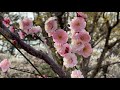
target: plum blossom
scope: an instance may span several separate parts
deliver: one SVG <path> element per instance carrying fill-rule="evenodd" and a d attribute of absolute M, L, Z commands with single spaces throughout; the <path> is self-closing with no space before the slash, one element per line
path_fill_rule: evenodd
<path fill-rule="evenodd" d="M 9 17 L 5 17 L 3 21 L 3 23 L 7 28 L 9 26 L 11 21 Z"/>
<path fill-rule="evenodd" d="M 72 71 L 71 76 L 71 78 L 84 78 L 84 76 L 83 76 L 81 71 L 79 70 L 74 69 L 76 70 Z"/>
<path fill-rule="evenodd" d="M 78 33 L 74 34 L 72 38 L 78 40 L 80 40 L 84 43 L 86 43 L 90 41 L 91 39 L 91 38 L 88 32 L 84 30 L 85 31 L 82 31 Z"/>
<path fill-rule="evenodd" d="M 66 43 L 68 40 L 68 34 L 66 33 L 67 32 L 62 29 L 59 29 L 54 32 L 56 33 L 53 33 L 53 40 L 55 43 L 62 44 Z"/>
<path fill-rule="evenodd" d="M 49 37 L 52 36 L 53 32 L 58 28 L 58 25 L 56 19 L 58 18 L 54 17 L 50 17 L 45 23 L 45 30 L 49 35 Z"/>
<path fill-rule="evenodd" d="M 10 63 L 7 59 L 4 59 L 4 60 L 0 62 L 0 67 L 2 70 L 2 72 L 7 72 L 10 67 L 11 64 Z"/>
<path fill-rule="evenodd" d="M 79 32 L 80 31 L 86 27 L 86 23 L 84 19 L 81 17 L 74 17 L 70 23 L 70 28 L 71 30 L 75 30 L 75 32 Z"/>
<path fill-rule="evenodd" d="M 72 50 L 71 51 L 75 53 L 78 51 L 80 51 L 84 46 L 84 42 L 83 44 L 82 40 L 78 39 L 79 40 L 72 39 L 72 41 L 71 46 L 72 44 L 71 48 Z"/>
<path fill-rule="evenodd" d="M 19 26 L 21 30 L 22 29 L 27 35 L 29 31 L 29 30 L 33 25 L 32 19 L 28 18 L 25 18 L 19 22 Z"/>
<path fill-rule="evenodd" d="M 69 44 L 67 43 L 66 43 L 62 45 L 61 46 L 59 49 L 55 48 L 59 51 L 58 52 L 61 56 L 65 56 L 66 54 L 71 52 L 71 49 Z"/>
<path fill-rule="evenodd" d="M 85 43 L 84 45 L 84 49 L 83 47 L 80 51 L 77 52 L 78 54 L 84 56 L 82 57 L 86 58 L 88 57 L 92 54 L 93 50 L 90 43 Z"/>
<path fill-rule="evenodd" d="M 72 68 L 77 65 L 78 61 L 77 60 L 77 56 L 73 53 L 68 53 L 64 56 L 63 61 L 63 65 L 67 68 Z"/>

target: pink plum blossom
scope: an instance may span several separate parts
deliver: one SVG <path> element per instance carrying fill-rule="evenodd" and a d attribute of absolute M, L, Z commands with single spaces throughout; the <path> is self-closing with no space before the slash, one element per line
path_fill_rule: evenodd
<path fill-rule="evenodd" d="M 64 44 L 60 46 L 62 47 L 58 50 L 58 53 L 62 56 L 64 56 L 68 53 L 70 53 L 71 49 L 69 44 L 67 43 Z"/>
<path fill-rule="evenodd" d="M 0 62 L 0 67 L 2 70 L 2 72 L 7 72 L 10 67 L 11 64 L 10 63 L 7 59 L 4 59 L 4 60 Z"/>
<path fill-rule="evenodd" d="M 33 25 L 33 23 L 31 19 L 29 18 L 25 18 L 19 22 L 20 29 L 22 29 L 27 35 L 29 31 L 29 30 Z"/>
<path fill-rule="evenodd" d="M 66 33 L 67 32 L 62 29 L 59 29 L 54 32 L 56 33 L 53 33 L 53 40 L 55 43 L 62 44 L 66 43 L 68 40 L 68 34 Z"/>
<path fill-rule="evenodd" d="M 50 17 L 45 23 L 45 31 L 48 33 L 53 33 L 58 27 L 57 20 L 56 22 L 56 17 Z M 52 34 L 49 34 L 50 37 Z"/>
<path fill-rule="evenodd" d="M 71 78 L 84 78 L 84 76 L 83 76 L 81 71 L 79 70 L 74 69 L 76 70 L 72 71 L 71 76 Z"/>
<path fill-rule="evenodd" d="M 90 56 L 92 54 L 93 50 L 91 46 L 91 44 L 87 43 L 84 44 L 84 49 L 83 47 L 80 51 L 76 52 L 80 55 L 81 55 L 86 58 Z"/>
<path fill-rule="evenodd" d="M 16 32 L 15 31 L 15 30 L 14 26 L 10 26 L 10 28 L 9 28 L 12 33 Z"/>
<path fill-rule="evenodd" d="M 71 45 L 72 50 L 71 51 L 75 53 L 78 51 L 80 51 L 84 46 L 84 42 L 83 44 L 82 40 L 78 39 L 79 40 L 72 39 L 72 44 L 71 42 L 72 47 Z"/>
<path fill-rule="evenodd" d="M 20 37 L 20 39 L 24 39 L 25 37 L 25 33 L 21 31 L 18 32 L 18 33 Z"/>
<path fill-rule="evenodd" d="M 7 28 L 9 26 L 11 21 L 9 17 L 5 17 L 3 21 L 3 23 Z"/>
<path fill-rule="evenodd" d="M 35 26 L 33 27 L 29 30 L 29 34 L 34 34 L 32 33 L 38 34 L 36 33 L 42 32 L 42 28 L 39 26 Z"/>
<path fill-rule="evenodd" d="M 72 38 L 78 40 L 80 40 L 84 43 L 86 43 L 90 41 L 91 39 L 91 38 L 88 32 L 84 30 L 85 31 L 82 31 L 78 33 L 74 34 Z"/>
<path fill-rule="evenodd" d="M 82 18 L 87 19 L 87 15 L 82 12 L 77 12 L 77 13 L 79 17 L 84 17 Z"/>
<path fill-rule="evenodd" d="M 79 32 L 80 31 L 86 27 L 86 23 L 84 19 L 80 17 L 74 17 L 70 23 L 70 29 L 75 30 L 75 32 Z"/>
<path fill-rule="evenodd" d="M 64 56 L 63 61 L 63 65 L 67 68 L 72 68 L 77 65 L 78 61 L 77 60 L 77 56 L 73 53 L 68 53 Z"/>

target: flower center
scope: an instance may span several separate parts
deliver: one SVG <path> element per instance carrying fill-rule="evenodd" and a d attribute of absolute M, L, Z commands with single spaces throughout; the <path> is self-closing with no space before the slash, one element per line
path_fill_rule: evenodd
<path fill-rule="evenodd" d="M 71 57 L 68 62 L 69 62 L 70 65 L 73 61 Z"/>
<path fill-rule="evenodd" d="M 83 40 L 84 40 L 84 36 L 81 36 L 80 39 Z"/>
<path fill-rule="evenodd" d="M 25 22 L 25 26 L 29 26 L 29 22 Z"/>
<path fill-rule="evenodd" d="M 78 22 L 77 21 L 76 26 L 80 26 L 80 23 Z"/>
<path fill-rule="evenodd" d="M 80 45 L 83 43 L 79 41 L 75 44 Z"/>
<path fill-rule="evenodd" d="M 62 39 L 62 36 L 60 35 L 57 36 L 59 37 L 57 38 Z"/>
<path fill-rule="evenodd" d="M 88 49 L 86 47 L 82 49 L 84 50 L 82 51 L 87 52 Z"/>

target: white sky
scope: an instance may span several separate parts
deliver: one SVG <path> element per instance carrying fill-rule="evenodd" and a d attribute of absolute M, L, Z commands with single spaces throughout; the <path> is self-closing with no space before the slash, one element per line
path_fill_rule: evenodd
<path fill-rule="evenodd" d="M 10 13 L 17 14 L 21 14 L 21 16 L 28 17 L 29 18 L 33 18 L 31 19 L 35 18 L 33 16 L 33 12 L 12 12 Z"/>

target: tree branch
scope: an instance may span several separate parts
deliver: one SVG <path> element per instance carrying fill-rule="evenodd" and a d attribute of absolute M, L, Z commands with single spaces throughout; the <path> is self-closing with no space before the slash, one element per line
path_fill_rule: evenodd
<path fill-rule="evenodd" d="M 116 45 L 116 44 L 120 42 L 120 39 L 117 40 L 109 45 L 108 48 L 109 49 L 110 49 Z"/>
<path fill-rule="evenodd" d="M 3 25 L 2 22 L 0 22 L 0 26 L 1 28 L 0 27 L 0 32 L 4 34 L 7 38 L 9 38 L 13 40 L 16 40 L 18 44 L 19 46 L 20 44 L 20 47 L 26 51 L 28 53 L 34 56 L 44 60 L 47 64 L 49 64 L 53 71 L 59 75 L 59 76 L 63 78 L 66 77 L 65 72 L 61 69 L 63 68 L 61 68 L 55 63 L 53 59 L 52 59 L 46 54 L 42 51 L 40 50 L 41 51 L 36 50 L 32 47 L 29 45 L 25 43 L 18 37 L 13 33 L 9 32 L 11 31 Z M 3 20 L 0 20 L 1 21 Z"/>
<path fill-rule="evenodd" d="M 109 25 L 109 22 L 107 20 L 106 25 L 108 29 L 108 32 L 106 36 L 106 39 L 103 51 L 102 52 L 99 59 L 98 60 L 98 64 L 97 62 L 96 68 L 93 72 L 91 76 L 91 78 L 94 78 L 99 71 L 103 60 L 104 60 L 104 57 L 106 53 L 108 50 L 108 45 L 111 32 L 112 29 L 111 28 Z"/>

